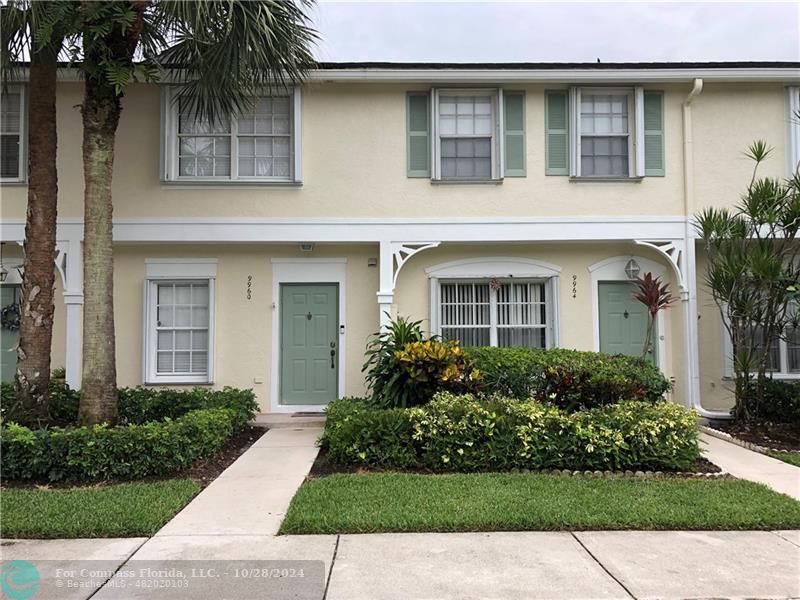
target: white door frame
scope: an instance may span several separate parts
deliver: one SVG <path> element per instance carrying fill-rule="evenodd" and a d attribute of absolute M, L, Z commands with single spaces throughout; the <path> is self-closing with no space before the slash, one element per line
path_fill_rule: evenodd
<path fill-rule="evenodd" d="M 593 337 L 593 351 L 600 352 L 599 298 L 599 282 L 630 281 L 624 269 L 629 260 L 634 259 L 639 265 L 642 273 L 651 272 L 654 276 L 663 277 L 667 267 L 652 260 L 639 256 L 626 255 L 607 258 L 588 267 L 591 277 Z M 666 333 L 664 319 L 664 310 L 658 312 L 656 317 L 657 331 L 657 361 L 659 370 L 666 375 Z"/>
<path fill-rule="evenodd" d="M 280 324 L 281 298 L 280 289 L 281 283 L 330 284 L 338 284 L 338 362 L 337 395 L 342 398 L 345 394 L 346 338 L 345 316 L 346 312 L 346 258 L 272 258 L 271 262 L 272 272 L 272 312 L 271 385 L 270 411 L 278 413 L 311 412 L 321 411 L 326 405 L 285 405 L 280 403 L 280 363 L 281 347 Z"/>

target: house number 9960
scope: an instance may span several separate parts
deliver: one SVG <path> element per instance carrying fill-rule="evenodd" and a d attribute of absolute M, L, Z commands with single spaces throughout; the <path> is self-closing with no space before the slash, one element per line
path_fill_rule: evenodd
<path fill-rule="evenodd" d="M 248 275 L 247 280 L 247 287 L 246 294 L 247 300 L 251 300 L 252 298 L 252 275 Z"/>
<path fill-rule="evenodd" d="M 574 300 L 577 296 L 577 275 L 573 274 L 572 277 L 572 297 Z"/>

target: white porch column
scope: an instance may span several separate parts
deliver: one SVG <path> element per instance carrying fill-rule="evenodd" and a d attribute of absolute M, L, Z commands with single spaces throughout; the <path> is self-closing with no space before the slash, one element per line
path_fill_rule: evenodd
<path fill-rule="evenodd" d="M 66 340 L 65 359 L 66 383 L 73 389 L 79 389 L 81 378 L 81 356 L 82 316 L 84 296 L 83 289 L 82 249 L 80 231 L 69 231 L 72 235 L 66 240 L 58 242 L 59 254 L 57 260 L 57 265 L 62 279 L 64 300 L 66 312 L 65 335 Z"/>
<path fill-rule="evenodd" d="M 394 294 L 394 260 L 391 241 L 380 241 L 380 247 L 379 270 L 379 289 L 377 293 L 377 298 L 379 309 L 379 320 L 381 332 L 387 327 L 391 319 L 391 306 L 393 302 Z"/>
<path fill-rule="evenodd" d="M 688 407 L 701 407 L 699 365 L 699 352 L 697 294 L 696 265 L 695 246 L 694 239 L 688 238 L 686 242 L 686 248 L 684 264 L 684 274 L 686 285 L 686 292 L 681 294 L 684 311 L 685 326 L 685 348 L 686 358 Z"/>

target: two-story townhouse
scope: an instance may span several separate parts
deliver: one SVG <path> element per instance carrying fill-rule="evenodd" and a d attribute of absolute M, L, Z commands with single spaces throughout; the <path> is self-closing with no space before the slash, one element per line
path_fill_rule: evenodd
<path fill-rule="evenodd" d="M 743 152 L 754 139 L 766 139 L 775 149 L 762 174 L 785 177 L 800 161 L 800 123 L 790 116 L 800 107 L 800 63 L 630 64 L 347 64 L 321 64 L 305 85 L 288 92 L 265 93 L 250 112 L 213 125 L 185 118 L 166 85 L 136 84 L 124 99 L 114 172 L 115 304 L 119 385 L 227 385 L 255 388 L 263 412 L 315 411 L 335 397 L 364 393 L 363 350 L 370 335 L 396 314 L 423 320 L 430 331 L 468 344 L 549 346 L 641 354 L 646 319 L 643 308 L 630 298 L 631 278 L 649 271 L 664 278 L 681 301 L 658 317 L 654 361 L 675 383 L 673 399 L 712 414 L 732 405 L 728 362 L 719 314 L 703 287 L 704 251 L 697 241 L 690 217 L 703 207 L 735 204 L 752 172 Z M 65 365 L 70 384 L 80 384 L 82 279 L 81 258 L 83 180 L 80 145 L 82 83 L 65 71 L 58 88 L 59 168 L 59 285 L 65 303 L 57 305 L 53 365 Z M 27 102 L 24 82 L 9 88 L 2 100 L 2 178 L 3 304 L 13 301 L 24 231 Z M 800 342 L 776 348 L 776 376 L 799 377 Z M 4 352 L 3 377 L 12 376 L 13 352 Z M 3 331 L 3 351 L 13 346 L 13 332 Z"/>

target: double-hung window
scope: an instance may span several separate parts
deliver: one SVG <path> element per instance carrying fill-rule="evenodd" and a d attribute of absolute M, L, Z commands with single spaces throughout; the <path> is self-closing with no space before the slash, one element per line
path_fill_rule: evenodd
<path fill-rule="evenodd" d="M 571 173 L 574 177 L 620 179 L 644 176 L 644 127 L 640 122 L 644 111 L 642 88 L 597 88 L 585 87 L 570 89 L 570 99 L 572 122 L 571 151 L 573 157 L 571 161 Z"/>
<path fill-rule="evenodd" d="M 213 317 L 216 264 L 210 261 L 180 260 L 167 261 L 154 259 L 147 261 L 147 276 L 145 294 L 145 336 L 144 383 L 213 383 L 214 321 Z"/>
<path fill-rule="evenodd" d="M 285 93 L 266 95 L 256 99 L 251 109 L 244 113 L 220 118 L 213 122 L 196 119 L 190 111 L 175 99 L 173 89 L 165 86 L 163 102 L 165 129 L 164 144 L 163 179 L 167 181 L 186 182 L 251 182 L 276 183 L 299 182 L 301 178 L 300 157 L 300 89 Z"/>
<path fill-rule="evenodd" d="M 10 86 L 0 94 L 0 181 L 7 182 L 24 182 L 26 177 L 26 147 L 25 90 L 24 86 Z"/>
<path fill-rule="evenodd" d="M 464 95 L 443 91 L 438 96 L 438 162 L 440 178 L 444 180 L 489 180 L 496 177 L 497 169 L 496 130 L 496 94 L 478 94 Z"/>
<path fill-rule="evenodd" d="M 575 180 L 639 181 L 646 177 L 663 177 L 665 173 L 665 97 L 663 91 L 645 89 L 639 86 L 613 88 L 584 86 L 545 91 L 545 174 L 569 176 Z"/>
<path fill-rule="evenodd" d="M 439 284 L 438 324 L 441 335 L 444 339 L 457 339 L 465 346 L 519 346 L 537 348 L 546 348 L 553 345 L 552 334 L 551 286 L 547 280 L 480 279 L 476 280 L 442 280 Z"/>
<path fill-rule="evenodd" d="M 800 324 L 793 319 L 787 327 L 782 338 L 773 341 L 767 353 L 766 369 L 773 377 L 778 378 L 800 379 Z M 732 378 L 734 373 L 733 364 L 733 350 L 730 338 L 726 334 L 724 348 L 726 359 L 725 375 Z M 763 346 L 763 334 L 760 327 L 756 327 L 753 336 L 760 351 Z M 790 309 L 794 315 L 796 309 L 793 305 Z"/>
<path fill-rule="evenodd" d="M 465 183 L 498 183 L 507 177 L 526 177 L 526 97 L 523 91 L 485 88 L 473 89 L 434 88 L 427 91 L 413 91 L 408 93 L 406 126 L 407 142 L 407 176 L 413 178 L 427 178 L 434 182 Z"/>

